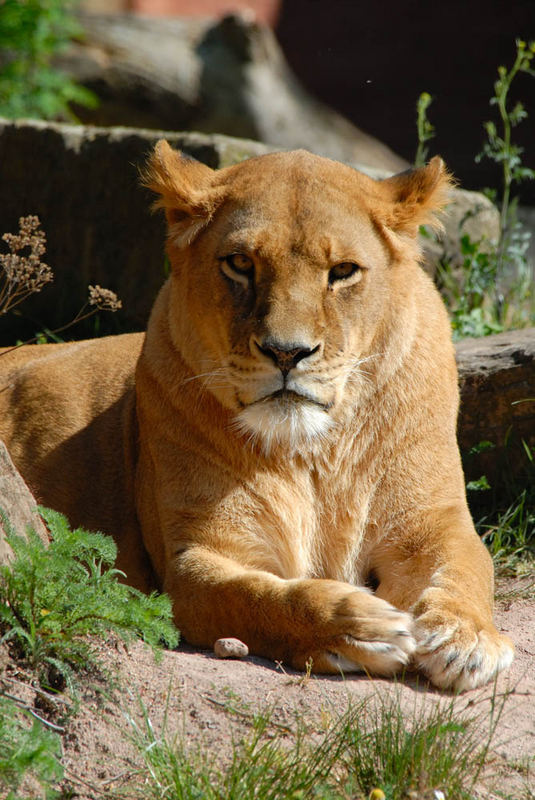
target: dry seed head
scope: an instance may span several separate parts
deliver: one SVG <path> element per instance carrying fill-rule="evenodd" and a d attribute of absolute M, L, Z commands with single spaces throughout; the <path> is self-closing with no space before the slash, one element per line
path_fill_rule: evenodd
<path fill-rule="evenodd" d="M 115 312 L 122 307 L 122 302 L 113 291 L 102 287 L 98 285 L 94 286 L 88 286 L 89 292 L 89 304 L 96 307 L 98 310 Z"/>
<path fill-rule="evenodd" d="M 19 218 L 19 234 L 4 233 L 2 238 L 8 246 L 10 252 L 0 254 L 0 266 L 3 271 L 3 286 L 0 272 L 0 313 L 4 313 L 29 295 L 40 291 L 45 284 L 53 280 L 53 273 L 49 266 L 40 260 L 46 251 L 46 235 L 40 228 L 40 219 L 34 215 Z"/>

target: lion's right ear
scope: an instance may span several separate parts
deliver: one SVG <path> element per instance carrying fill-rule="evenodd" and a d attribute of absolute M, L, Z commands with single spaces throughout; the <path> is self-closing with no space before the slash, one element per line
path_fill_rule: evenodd
<path fill-rule="evenodd" d="M 209 223 L 217 205 L 215 193 L 209 191 L 214 174 L 213 170 L 201 163 L 171 148 L 167 141 L 159 140 L 145 167 L 141 172 L 141 180 L 144 185 L 159 195 L 152 208 L 164 208 L 168 225 L 168 235 L 171 241 L 180 248 L 190 244 L 198 233 Z"/>
<path fill-rule="evenodd" d="M 410 234 L 416 236 L 419 226 L 427 224 L 438 229 L 442 227 L 436 215 L 448 202 L 451 190 L 456 183 L 447 170 L 441 158 L 436 155 L 426 166 L 410 169 L 379 182 L 380 190 L 389 200 L 390 208 L 382 208 L 382 217 L 393 230 Z"/>

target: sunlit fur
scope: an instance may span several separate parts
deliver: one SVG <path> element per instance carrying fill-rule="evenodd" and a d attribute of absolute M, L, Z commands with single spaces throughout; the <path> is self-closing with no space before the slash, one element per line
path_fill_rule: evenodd
<path fill-rule="evenodd" d="M 457 377 L 449 321 L 439 294 L 418 264 L 418 229 L 421 224 L 440 225 L 435 214 L 446 202 L 452 182 L 439 158 L 418 169 L 378 182 L 348 167 L 305 152 L 271 154 L 216 171 L 181 155 L 160 141 L 142 176 L 166 214 L 171 273 L 153 308 L 146 335 L 132 334 L 78 343 L 24 347 L 0 356 L 0 435 L 39 501 L 66 513 L 73 524 L 113 534 L 119 548 L 118 566 L 139 589 L 163 588 L 172 598 L 176 623 L 186 640 L 209 649 L 220 636 L 237 636 L 247 644 L 251 653 L 317 672 L 357 671 L 390 675 L 409 665 L 421 670 L 439 687 L 464 690 L 489 681 L 512 661 L 513 645 L 493 627 L 493 565 L 473 526 L 466 503 L 462 470 L 455 436 L 458 401 Z M 377 587 L 373 593 L 362 590 L 365 582 Z"/>

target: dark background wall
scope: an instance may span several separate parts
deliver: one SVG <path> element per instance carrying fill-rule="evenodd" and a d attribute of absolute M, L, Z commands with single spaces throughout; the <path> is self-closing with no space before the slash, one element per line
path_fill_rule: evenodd
<path fill-rule="evenodd" d="M 374 2 L 366 0 L 282 0 L 276 27 L 276 34 L 293 69 L 309 89 L 365 130 L 379 138 L 408 160 L 413 160 L 416 146 L 416 100 L 423 90 L 435 98 L 428 114 L 436 129 L 436 137 L 430 144 L 430 154 L 440 153 L 467 188 L 477 189 L 498 183 L 497 170 L 488 162 L 475 165 L 474 158 L 481 148 L 484 136 L 482 122 L 497 115 L 496 109 L 488 106 L 499 64 L 512 65 L 516 53 L 515 38 L 535 40 L 535 0 L 406 0 L 402 2 Z M 535 169 L 535 77 L 520 75 L 515 83 L 511 98 L 522 101 L 531 117 L 521 124 L 515 137 L 526 149 L 526 163 Z M 523 200 L 535 204 L 535 188 L 525 185 Z"/>

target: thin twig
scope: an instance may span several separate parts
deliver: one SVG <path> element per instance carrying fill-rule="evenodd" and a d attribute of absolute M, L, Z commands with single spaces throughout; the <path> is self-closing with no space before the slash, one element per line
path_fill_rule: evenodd
<path fill-rule="evenodd" d="M 102 781 L 100 786 L 83 779 L 67 767 L 64 767 L 65 774 L 70 781 L 89 787 L 94 792 L 110 797 L 110 796 L 123 797 L 123 794 L 115 793 L 108 788 L 100 788 L 106 786 L 110 783 L 130 773 L 128 771 L 121 773 L 117 776 L 108 780 Z"/>
<path fill-rule="evenodd" d="M 46 726 L 59 733 L 65 733 L 66 729 L 53 723 L 37 714 L 29 705 L 19 698 L 4 691 L 0 690 L 0 695 L 12 700 L 18 707 L 27 712 Z"/>
<path fill-rule="evenodd" d="M 4 675 L 0 679 L 0 681 L 7 681 L 30 689 L 46 700 L 57 706 L 61 705 L 69 705 L 69 701 L 57 695 L 48 692 L 41 688 L 36 686 L 31 683 L 26 682 Z"/>

